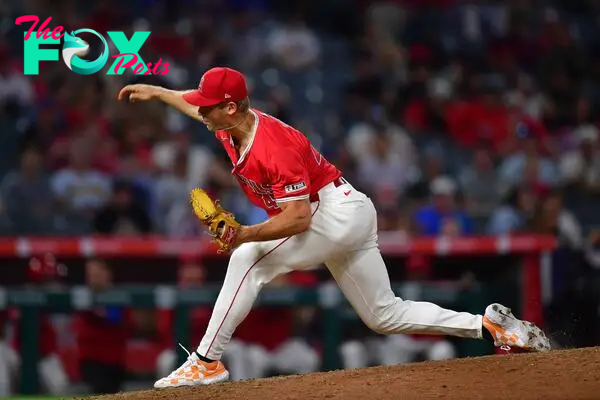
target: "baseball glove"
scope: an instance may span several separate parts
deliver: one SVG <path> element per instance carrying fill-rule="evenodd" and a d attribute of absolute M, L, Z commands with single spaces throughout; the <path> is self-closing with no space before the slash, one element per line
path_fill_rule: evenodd
<path fill-rule="evenodd" d="M 219 246 L 219 252 L 227 252 L 233 249 L 235 244 L 240 225 L 235 219 L 234 215 L 221 207 L 218 201 L 214 201 L 204 190 L 195 187 L 190 194 L 190 200 L 195 214 L 198 218 L 208 229 L 210 233 L 214 238 L 213 242 Z"/>

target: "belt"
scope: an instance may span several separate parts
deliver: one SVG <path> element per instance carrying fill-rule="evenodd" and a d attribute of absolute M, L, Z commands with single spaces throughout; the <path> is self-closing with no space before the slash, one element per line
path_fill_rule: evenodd
<path fill-rule="evenodd" d="M 343 177 L 340 177 L 329 183 L 333 183 L 335 187 L 338 187 L 348 183 Z M 309 200 L 311 203 L 319 201 L 319 196 L 318 191 L 317 193 L 311 194 L 309 198 Z"/>

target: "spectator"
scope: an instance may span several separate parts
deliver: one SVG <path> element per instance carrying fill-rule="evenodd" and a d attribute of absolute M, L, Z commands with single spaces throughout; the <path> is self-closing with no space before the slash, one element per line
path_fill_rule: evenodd
<path fill-rule="evenodd" d="M 189 205 L 189 195 L 190 191 L 194 186 L 189 183 L 188 176 L 188 158 L 186 153 L 181 152 L 176 155 L 172 169 L 159 178 L 155 186 L 155 196 L 157 204 L 157 215 L 161 230 L 167 233 L 172 231 L 172 223 L 175 219 L 175 216 L 185 212 Z"/>
<path fill-rule="evenodd" d="M 378 214 L 378 230 L 384 232 L 395 232 L 399 235 L 395 237 L 407 239 L 411 232 L 410 215 L 409 210 L 405 209 L 400 210 L 396 208 L 383 208 Z"/>
<path fill-rule="evenodd" d="M 319 56 L 320 50 L 320 43 L 315 35 L 305 24 L 301 16 L 295 15 L 288 19 L 285 23 L 274 30 L 266 40 L 266 46 L 271 57 L 282 67 L 291 71 L 296 71 L 305 69 L 315 64 Z"/>
<path fill-rule="evenodd" d="M 537 195 L 533 188 L 527 186 L 513 187 L 506 197 L 504 205 L 494 211 L 490 218 L 487 229 L 488 234 L 493 235 L 509 234 L 521 231 L 528 227 L 537 207 Z"/>
<path fill-rule="evenodd" d="M 555 235 L 559 240 L 560 247 L 575 250 L 581 249 L 583 245 L 583 239 L 581 227 L 577 219 L 571 211 L 565 209 L 563 205 L 563 195 L 561 189 L 555 189 L 545 198 L 538 208 L 535 219 L 533 229 L 537 232 L 545 234 Z"/>
<path fill-rule="evenodd" d="M 457 192 L 457 188 L 455 182 L 450 178 L 446 176 L 441 176 L 431 181 L 430 191 L 432 198 L 432 203 L 424 206 L 417 210 L 413 218 L 418 233 L 427 236 L 436 236 L 440 235 L 449 236 L 456 236 L 469 235 L 473 233 L 473 226 L 470 217 L 465 213 L 457 208 L 456 196 Z"/>
<path fill-rule="evenodd" d="M 52 178 L 52 190 L 59 203 L 67 214 L 73 214 L 88 219 L 92 217 L 95 211 L 99 210 L 106 202 L 110 196 L 110 180 L 107 176 L 92 168 L 90 164 L 93 149 L 89 147 L 87 142 L 80 140 L 76 140 L 71 143 L 70 152 L 70 162 L 67 167 L 57 172 Z"/>
<path fill-rule="evenodd" d="M 503 144 L 509 135 L 508 112 L 502 100 L 501 91 L 503 83 L 497 81 L 496 76 L 487 77 L 479 76 L 474 82 L 483 81 L 482 96 L 470 101 L 458 101 L 448 106 L 446 115 L 449 132 L 457 143 L 464 147 L 471 148 L 484 144 L 491 145 L 496 151 L 500 151 Z"/>
<path fill-rule="evenodd" d="M 427 84 L 427 97 L 423 98 L 417 96 L 413 98 L 405 108 L 403 114 L 404 123 L 409 130 L 420 133 L 439 132 L 445 132 L 447 123 L 445 116 L 453 92 L 452 83 L 447 79 L 438 77 L 429 80 Z"/>
<path fill-rule="evenodd" d="M 20 117 L 25 110 L 32 105 L 35 100 L 35 92 L 30 77 L 24 75 L 19 69 L 18 64 L 14 62 L 6 45 L 2 44 L 0 48 L 0 111 L 15 118 Z"/>
<path fill-rule="evenodd" d="M 471 164 L 464 169 L 460 175 L 460 180 L 461 190 L 464 194 L 468 212 L 472 215 L 476 216 L 483 215 L 489 215 L 498 204 L 500 195 L 499 190 L 499 181 L 497 173 L 494 167 L 494 162 L 490 153 L 487 149 L 482 147 L 475 151 Z"/>
<path fill-rule="evenodd" d="M 368 149 L 373 149 L 377 144 L 375 140 L 378 136 L 382 136 L 386 138 L 388 150 L 394 160 L 400 161 L 411 167 L 419 160 L 415 155 L 415 148 L 407 132 L 397 125 L 392 123 L 381 121 L 369 121 L 367 122 L 359 122 L 352 126 L 348 133 L 346 141 L 346 146 L 352 157 L 359 161 L 365 158 L 372 158 L 372 152 Z"/>
<path fill-rule="evenodd" d="M 378 103 L 382 97 L 384 86 L 384 81 L 382 76 L 378 69 L 371 53 L 367 51 L 363 51 L 358 54 L 354 66 L 354 72 L 352 77 L 344 88 L 345 99 L 344 116 L 347 124 L 358 123 L 371 119 L 379 119 L 372 114 L 374 109 L 373 105 Z M 349 132 L 350 137 L 354 136 Z M 345 125 L 346 128 L 351 125 Z"/>
<path fill-rule="evenodd" d="M 125 378 L 125 367 L 126 343 L 128 335 L 127 316 L 126 310 L 120 307 L 106 306 L 78 312 L 76 316 L 76 322 L 79 364 L 82 379 L 91 389 L 93 393 L 98 394 L 116 393 L 120 390 Z M 113 279 L 110 267 L 103 259 L 91 259 L 86 262 L 85 268 L 87 287 L 96 295 L 110 289 Z"/>
<path fill-rule="evenodd" d="M 37 106 L 31 122 L 24 133 L 23 147 L 33 147 L 44 150 L 44 154 L 46 157 L 45 166 L 52 166 L 62 161 L 62 158 L 67 156 L 68 152 L 64 150 L 65 146 L 60 141 L 58 146 L 52 147 L 55 137 L 60 134 L 63 127 L 63 118 L 64 114 L 57 105 L 49 101 L 45 101 Z"/>
<path fill-rule="evenodd" d="M 48 234 L 52 232 L 55 206 L 49 178 L 44 172 L 42 155 L 36 148 L 27 148 L 21 155 L 20 169 L 9 172 L 3 179 L 0 190 L 6 214 L 13 226 L 20 232 L 24 234 Z"/>
<path fill-rule="evenodd" d="M 561 176 L 567 185 L 594 190 L 600 183 L 600 160 L 599 129 L 592 125 L 584 125 L 575 130 L 574 135 L 578 147 L 574 150 L 563 155 L 560 161 L 560 168 Z"/>
<path fill-rule="evenodd" d="M 525 98 L 524 94 L 517 90 L 506 93 L 505 100 L 507 108 L 510 134 L 502 147 L 502 155 L 510 154 L 515 150 L 513 146 L 517 139 L 526 135 L 530 135 L 536 139 L 537 145 L 540 153 L 545 154 L 551 153 L 555 150 L 552 147 L 551 138 L 545 126 L 537 119 L 525 113 Z"/>
<path fill-rule="evenodd" d="M 500 166 L 499 175 L 501 181 L 504 188 L 506 188 L 523 183 L 524 178 L 534 179 L 533 183 L 537 183 L 546 186 L 553 186 L 559 183 L 559 176 L 557 166 L 550 159 L 543 156 L 540 152 L 537 140 L 533 134 L 525 125 L 521 125 L 520 129 L 517 133 L 519 139 L 517 152 L 507 157 Z"/>
<path fill-rule="evenodd" d="M 410 186 L 409 186 L 406 194 L 408 198 L 420 202 L 429 198 L 430 194 L 431 184 L 435 179 L 443 175 L 446 170 L 444 153 L 443 149 L 436 146 L 431 146 L 426 150 L 421 164 L 421 168 L 411 177 Z"/>
<path fill-rule="evenodd" d="M 409 178 L 410 168 L 406 161 L 393 153 L 389 137 L 385 132 L 381 130 L 372 136 L 367 148 L 363 148 L 364 156 L 360 159 L 358 167 L 358 182 L 372 197 L 377 205 L 383 208 L 395 208 L 399 202 L 407 184 Z"/>
<path fill-rule="evenodd" d="M 221 166 L 215 162 L 215 156 L 207 147 L 197 144 L 192 143 L 189 132 L 182 131 L 174 134 L 164 140 L 160 141 L 153 146 L 152 153 L 152 159 L 159 172 L 164 173 L 171 178 L 175 168 L 185 169 L 185 176 L 187 183 L 190 187 L 195 186 L 204 187 L 215 171 L 213 171 Z M 181 157 L 186 157 L 187 165 L 180 164 L 176 165 Z M 229 169 L 225 172 L 229 175 Z"/>
<path fill-rule="evenodd" d="M 108 204 L 98 211 L 95 217 L 94 222 L 96 232 L 103 234 L 125 235 L 138 235 L 149 234 L 151 231 L 151 221 L 147 211 L 142 202 L 135 200 L 132 185 L 128 182 L 116 182 L 114 186 L 112 198 Z"/>

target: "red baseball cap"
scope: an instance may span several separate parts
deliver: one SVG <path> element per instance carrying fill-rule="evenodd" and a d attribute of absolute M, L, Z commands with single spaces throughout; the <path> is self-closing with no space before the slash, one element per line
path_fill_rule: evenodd
<path fill-rule="evenodd" d="M 201 79 L 197 89 L 182 95 L 185 101 L 194 106 L 205 107 L 213 106 L 226 101 L 230 101 L 234 102 L 243 100 L 248 96 L 248 92 L 245 77 L 241 72 L 225 67 L 215 67 L 205 72 Z"/>

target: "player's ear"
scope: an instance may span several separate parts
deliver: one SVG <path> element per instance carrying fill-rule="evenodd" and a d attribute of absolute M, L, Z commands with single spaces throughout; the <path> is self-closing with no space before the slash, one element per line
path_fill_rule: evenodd
<path fill-rule="evenodd" d="M 228 115 L 232 115 L 235 114 L 236 111 L 238 111 L 238 105 L 234 102 L 228 102 L 225 108 Z"/>

